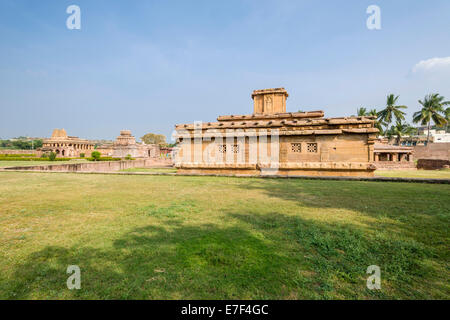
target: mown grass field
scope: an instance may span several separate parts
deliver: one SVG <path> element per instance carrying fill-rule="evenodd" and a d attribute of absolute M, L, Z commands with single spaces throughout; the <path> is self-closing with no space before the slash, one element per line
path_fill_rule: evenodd
<path fill-rule="evenodd" d="M 449 233 L 450 211 L 450 186 L 412 183 L 401 183 L 212 177 L 97 175 L 0 172 L 0 298 L 5 299 L 223 299 L 450 299 Z M 366 270 L 369 265 L 378 265 L 381 269 L 381 291 L 371 291 L 366 288 Z M 66 286 L 68 264 L 81 267 L 81 290 L 68 290 Z"/>
<path fill-rule="evenodd" d="M 442 170 L 375 170 L 375 177 L 389 177 L 412 178 L 423 178 L 446 179 L 450 179 L 450 169 L 444 169 Z M 138 172 L 161 173 L 176 173 L 177 169 L 175 168 L 131 168 L 127 169 L 121 170 L 123 172 Z"/>
<path fill-rule="evenodd" d="M 417 178 L 425 178 L 446 179 L 450 179 L 450 169 L 443 169 L 441 170 L 375 170 L 375 176 L 392 177 Z"/>

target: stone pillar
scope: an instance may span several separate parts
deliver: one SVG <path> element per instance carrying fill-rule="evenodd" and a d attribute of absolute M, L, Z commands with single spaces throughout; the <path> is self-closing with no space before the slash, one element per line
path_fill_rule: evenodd
<path fill-rule="evenodd" d="M 377 162 L 379 161 L 379 155 L 380 154 L 376 153 L 374 155 L 374 161 Z"/>
<path fill-rule="evenodd" d="M 398 156 L 394 153 L 392 153 L 391 156 L 392 161 L 395 162 L 397 161 L 396 157 Z"/>

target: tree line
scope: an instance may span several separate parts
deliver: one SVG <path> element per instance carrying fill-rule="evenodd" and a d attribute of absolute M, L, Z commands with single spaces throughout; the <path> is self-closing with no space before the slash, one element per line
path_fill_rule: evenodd
<path fill-rule="evenodd" d="M 43 140 L 42 139 L 38 139 L 30 140 L 26 138 L 22 137 L 19 137 L 19 138 L 7 140 L 0 140 L 0 148 L 14 149 L 25 150 L 30 150 L 38 148 L 41 148 L 43 144 Z"/>
<path fill-rule="evenodd" d="M 380 130 L 380 134 L 388 137 L 389 139 L 395 137 L 397 144 L 400 144 L 401 136 L 417 134 L 417 129 L 406 122 L 405 117 L 406 113 L 403 111 L 407 106 L 397 104 L 399 97 L 392 94 L 387 95 L 386 107 L 380 111 L 374 109 L 368 110 L 363 107 L 357 109 L 358 116 L 372 116 L 376 117 L 375 126 Z M 421 109 L 413 114 L 413 123 L 419 123 L 423 126 L 426 125 L 428 129 L 427 142 L 429 144 L 430 137 L 431 121 L 437 127 L 446 129 L 450 120 L 450 107 L 445 107 L 450 105 L 450 101 L 445 101 L 445 98 L 437 93 L 433 93 L 425 96 L 423 100 L 417 100 L 421 107 Z"/>

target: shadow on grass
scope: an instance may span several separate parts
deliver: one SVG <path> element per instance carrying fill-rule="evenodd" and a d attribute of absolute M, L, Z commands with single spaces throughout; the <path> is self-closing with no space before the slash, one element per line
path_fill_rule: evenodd
<path fill-rule="evenodd" d="M 17 267 L 11 278 L 0 281 L 0 297 L 5 299 L 52 298 L 118 299 L 227 298 L 249 298 L 274 296 L 279 284 L 277 278 L 285 264 L 284 260 L 275 250 L 247 231 L 239 228 L 220 228 L 210 225 L 199 227 L 175 226 L 172 220 L 170 230 L 160 227 L 150 226 L 136 229 L 114 241 L 110 248 L 95 248 L 82 246 L 67 248 L 51 246 L 30 255 Z M 66 283 L 68 276 L 66 270 L 68 265 L 78 265 L 81 270 L 81 290 L 67 290 Z"/>
<path fill-rule="evenodd" d="M 351 210 L 376 219 L 379 228 L 389 228 L 395 226 L 400 231 L 418 239 L 426 236 L 422 231 L 427 228 L 444 237 L 450 226 L 450 187 L 423 184 L 401 183 L 389 183 L 346 181 L 326 181 L 291 179 L 266 180 L 264 184 L 257 180 L 247 180 L 239 186 L 246 190 L 255 190 L 262 191 L 269 198 L 275 198 L 293 202 L 299 205 L 314 208 Z"/>
<path fill-rule="evenodd" d="M 308 298 L 312 299 L 335 298 L 448 298 L 447 285 L 446 235 L 448 224 L 446 213 L 445 190 L 434 187 L 414 188 L 406 184 L 307 181 L 303 180 L 242 180 L 238 187 L 263 191 L 268 197 L 291 201 L 310 208 L 343 208 L 356 211 L 381 220 L 379 225 L 359 227 L 341 222 L 330 223 L 277 212 L 256 213 L 251 210 L 227 209 L 223 223 L 187 226 L 182 213 L 201 214 L 190 201 L 181 202 L 162 208 L 150 205 L 135 214 L 148 214 L 159 221 L 158 225 L 149 225 L 118 235 L 110 244 L 103 247 L 89 247 L 83 244 L 69 247 L 49 246 L 28 256 L 14 268 L 11 277 L 0 279 L 0 298 L 7 299 L 45 298 L 122 299 L 285 299 Z M 366 269 L 371 264 L 380 265 L 382 272 L 382 291 L 369 291 L 366 287 Z M 81 290 L 68 290 L 66 286 L 68 265 L 78 265 L 81 269 Z M 399 222 L 399 234 L 391 233 L 392 226 L 381 218 L 386 216 Z"/>
<path fill-rule="evenodd" d="M 200 227 L 183 226 L 175 220 L 165 220 L 165 227 L 148 226 L 136 229 L 114 240 L 109 248 L 93 248 L 80 245 L 69 248 L 51 246 L 30 255 L 16 268 L 11 278 L 2 280 L 0 284 L 0 298 L 7 299 L 49 298 L 54 299 L 286 299 L 418 298 L 446 297 L 439 285 L 430 292 L 421 287 L 420 280 L 429 278 L 435 271 L 421 261 L 432 256 L 420 243 L 406 239 L 393 239 L 383 236 L 373 237 L 344 225 L 331 225 L 274 213 L 260 215 L 229 212 L 227 214 L 239 227 L 220 228 L 214 225 L 204 225 Z M 379 265 L 382 270 L 383 291 L 369 291 L 366 287 L 366 268 L 372 264 Z M 66 268 L 70 265 L 78 265 L 81 270 L 81 290 L 68 290 L 66 286 Z"/>
<path fill-rule="evenodd" d="M 445 297 L 445 276 L 426 262 L 431 258 L 445 267 L 446 262 L 437 258 L 434 252 L 421 243 L 410 238 L 393 236 L 388 233 L 367 233 L 365 229 L 359 229 L 352 225 L 341 223 L 329 224 L 276 213 L 261 214 L 229 213 L 233 217 L 241 221 L 264 235 L 266 239 L 274 242 L 284 239 L 286 243 L 281 252 L 289 257 L 290 263 L 298 266 L 305 276 L 295 277 L 299 283 L 303 284 L 302 288 L 310 291 L 308 298 L 331 298 L 335 299 L 372 298 L 429 298 L 435 296 Z M 370 291 L 366 289 L 367 269 L 371 264 L 381 267 L 383 290 L 379 291 Z M 432 288 L 428 288 L 421 285 L 424 279 L 429 279 L 442 277 L 442 283 Z"/>

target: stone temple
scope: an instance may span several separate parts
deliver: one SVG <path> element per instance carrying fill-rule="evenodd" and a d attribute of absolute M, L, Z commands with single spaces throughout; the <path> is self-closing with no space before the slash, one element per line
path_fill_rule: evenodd
<path fill-rule="evenodd" d="M 81 139 L 77 137 L 68 136 L 64 129 L 54 129 L 51 138 L 44 140 L 41 150 L 43 153 L 54 152 L 57 154 L 57 157 L 80 157 L 80 154 L 85 154 L 85 156 L 90 156 L 91 152 L 94 151 L 94 143 L 88 140 Z"/>
<path fill-rule="evenodd" d="M 375 118 L 367 116 L 331 118 L 324 118 L 324 111 L 296 112 L 286 112 L 287 91 L 283 88 L 253 90 L 252 97 L 254 105 L 252 115 L 239 115 L 219 116 L 216 122 L 196 122 L 192 124 L 175 125 L 177 142 L 179 146 L 174 163 L 180 173 L 257 175 L 264 174 L 332 176 L 372 176 L 376 168 L 373 163 L 374 159 L 374 145 L 378 132 L 374 125 Z"/>
<path fill-rule="evenodd" d="M 124 158 L 128 156 L 135 158 L 156 158 L 160 155 L 159 145 L 153 144 L 137 143 L 135 138 L 132 134 L 130 130 L 121 130 L 120 134 L 112 144 L 99 146 L 98 151 L 102 153 L 102 155 L 115 157 L 116 158 Z"/>

